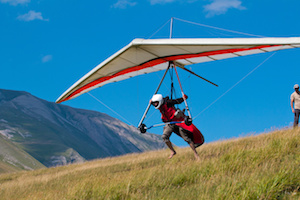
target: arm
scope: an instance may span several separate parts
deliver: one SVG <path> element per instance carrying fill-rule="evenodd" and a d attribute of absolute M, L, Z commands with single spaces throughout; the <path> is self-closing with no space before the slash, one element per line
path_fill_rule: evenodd
<path fill-rule="evenodd" d="M 174 106 L 176 104 L 182 104 L 180 103 L 184 102 L 183 96 L 182 98 L 178 98 L 173 100 L 167 100 L 167 103 L 168 107 Z M 186 95 L 184 95 L 184 98 L 186 99 L 189 97 Z"/>
<path fill-rule="evenodd" d="M 295 113 L 295 111 L 293 107 L 294 99 L 291 99 L 291 108 L 293 113 Z"/>

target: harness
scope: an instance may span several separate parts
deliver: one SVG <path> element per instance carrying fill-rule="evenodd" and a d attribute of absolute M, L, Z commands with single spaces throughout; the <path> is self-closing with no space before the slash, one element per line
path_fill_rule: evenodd
<path fill-rule="evenodd" d="M 169 107 L 168 107 L 167 103 L 164 103 L 159 109 L 161 113 L 161 118 L 163 122 L 179 121 L 183 121 L 184 119 L 183 114 L 182 116 L 178 115 L 176 115 L 177 110 L 173 106 Z"/>

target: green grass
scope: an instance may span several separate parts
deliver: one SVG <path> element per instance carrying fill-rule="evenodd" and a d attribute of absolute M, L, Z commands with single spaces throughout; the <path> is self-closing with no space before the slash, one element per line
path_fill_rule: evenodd
<path fill-rule="evenodd" d="M 38 161 L 26 152 L 19 147 L 19 146 L 12 143 L 11 141 L 0 134 L 0 174 L 4 173 L 15 172 L 23 170 L 36 169 L 45 168 L 45 166 L 43 165 Z"/>
<path fill-rule="evenodd" d="M 169 150 L 156 151 L 138 154 L 132 154 L 119 157 L 102 159 L 79 164 L 27 172 L 22 172 L 0 175 L 0 199 L 139 199 L 221 199 L 300 199 L 300 129 L 287 129 L 259 135 L 205 144 L 197 149 L 201 158 L 198 162 L 194 160 L 193 152 L 188 148 L 177 149 L 177 155 L 172 160 L 167 159 L 170 152 Z"/>

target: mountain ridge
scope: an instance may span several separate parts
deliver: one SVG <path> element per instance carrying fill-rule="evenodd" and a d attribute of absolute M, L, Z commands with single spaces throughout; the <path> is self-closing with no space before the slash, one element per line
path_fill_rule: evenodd
<path fill-rule="evenodd" d="M 7 139 L 18 146 L 47 167 L 85 161 L 100 158 L 122 155 L 128 153 L 141 152 L 163 148 L 164 144 L 158 135 L 150 134 L 140 134 L 136 128 L 128 125 L 106 114 L 94 111 L 75 108 L 68 106 L 55 104 L 34 96 L 27 92 L 7 90 L 0 89 L 0 134 Z"/>

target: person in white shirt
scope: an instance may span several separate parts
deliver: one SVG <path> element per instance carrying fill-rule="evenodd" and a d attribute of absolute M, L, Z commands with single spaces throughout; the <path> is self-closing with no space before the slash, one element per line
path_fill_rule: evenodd
<path fill-rule="evenodd" d="M 300 110 L 300 98 L 299 85 L 297 84 L 294 85 L 295 92 L 292 93 L 290 99 L 291 97 L 291 107 L 292 111 L 294 114 L 294 124 L 293 126 L 294 128 L 298 126 Z"/>

